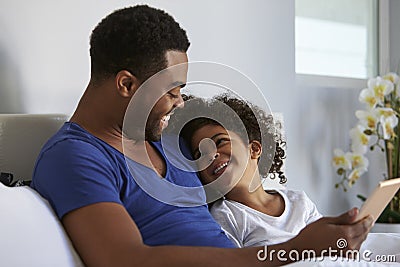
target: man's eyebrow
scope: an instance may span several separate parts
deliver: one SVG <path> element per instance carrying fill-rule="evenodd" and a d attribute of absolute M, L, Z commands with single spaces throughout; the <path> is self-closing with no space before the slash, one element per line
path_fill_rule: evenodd
<path fill-rule="evenodd" d="M 218 133 L 214 135 L 210 138 L 210 139 L 214 141 L 215 138 L 221 135 L 229 135 L 225 133 Z M 197 155 L 199 152 L 200 154 L 199 147 L 195 149 L 193 153 L 193 156 Z"/>
<path fill-rule="evenodd" d="M 170 88 L 181 87 L 179 88 L 184 88 L 186 85 L 186 83 L 179 81 L 175 81 L 177 82 L 173 82 L 170 86 Z"/>
<path fill-rule="evenodd" d="M 209 139 L 212 139 L 214 142 L 214 139 L 220 135 L 229 135 L 225 133 L 218 133 L 214 135 Z"/>

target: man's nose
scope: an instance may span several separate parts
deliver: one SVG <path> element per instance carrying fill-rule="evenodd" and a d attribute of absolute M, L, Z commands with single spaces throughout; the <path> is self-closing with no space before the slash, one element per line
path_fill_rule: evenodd
<path fill-rule="evenodd" d="M 175 107 L 178 108 L 183 108 L 184 106 L 184 101 L 182 96 L 179 92 L 179 95 L 175 104 Z"/>

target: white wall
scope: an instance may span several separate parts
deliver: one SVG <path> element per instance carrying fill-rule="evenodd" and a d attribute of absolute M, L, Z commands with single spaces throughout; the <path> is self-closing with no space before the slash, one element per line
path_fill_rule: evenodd
<path fill-rule="evenodd" d="M 334 147 L 346 148 L 347 132 L 355 121 L 354 112 L 357 101 L 358 91 L 341 89 L 304 87 L 296 87 L 294 65 L 294 0 L 235 0 L 205 0 L 145 1 L 150 5 L 164 9 L 175 17 L 182 27 L 186 29 L 192 44 L 188 54 L 191 61 L 202 60 L 213 61 L 229 65 L 245 73 L 261 88 L 274 112 L 283 112 L 288 143 L 287 175 L 290 187 L 305 190 L 317 204 L 321 211 L 327 214 L 336 214 L 355 204 L 359 204 L 353 195 L 345 194 L 333 188 L 337 178 L 331 166 L 332 151 Z M 62 1 L 40 0 L 28 2 L 21 0 L 2 0 L 0 4 L 0 113 L 20 112 L 35 113 L 72 113 L 89 80 L 89 35 L 94 26 L 105 16 L 117 8 L 138 3 L 134 1 L 78 0 Z M 367 179 L 359 182 L 360 191 L 366 191 L 371 186 Z M 398 11 L 391 9 L 391 13 L 398 14 L 400 9 L 398 0 L 393 2 Z M 399 36 L 395 44 L 399 48 Z"/>
<path fill-rule="evenodd" d="M 334 149 L 339 148 L 348 152 L 350 139 L 349 130 L 354 127 L 357 122 L 354 111 L 364 108 L 358 100 L 359 91 L 363 88 L 353 88 L 343 89 L 328 87 L 322 87 L 298 85 L 294 96 L 298 101 L 289 116 L 291 121 L 287 128 L 290 151 L 289 155 L 291 187 L 305 190 L 310 197 L 317 202 L 319 210 L 325 214 L 338 215 L 346 209 L 356 206 L 360 207 L 362 203 L 355 195 L 359 194 L 368 195 L 379 180 L 383 179 L 382 173 L 385 169 L 383 153 L 378 152 L 368 153 L 367 157 L 370 161 L 369 171 L 347 192 L 334 188 L 335 183 L 339 182 L 340 178 L 336 173 L 331 163 Z"/>
<path fill-rule="evenodd" d="M 0 112 L 22 112 L 35 113 L 58 112 L 71 114 L 89 79 L 89 36 L 93 28 L 102 18 L 116 9 L 128 5 L 133 5 L 140 2 L 136 1 L 77 0 L 65 1 L 42 0 L 31 2 L 14 0 L 0 2 L 0 28 L 2 32 L 0 39 L 0 90 Z M 181 1 L 175 0 L 145 1 L 150 5 L 164 9 L 175 17 L 180 24 L 187 30 L 192 45 L 189 51 L 190 60 L 206 60 L 220 62 L 236 68 L 247 74 L 261 87 L 270 89 L 280 87 L 282 79 L 292 89 L 294 84 L 293 45 L 293 28 L 292 19 L 294 7 L 291 1 L 268 0 L 270 1 L 255 0 L 250 6 L 246 0 L 236 1 L 222 0 L 216 1 Z"/>

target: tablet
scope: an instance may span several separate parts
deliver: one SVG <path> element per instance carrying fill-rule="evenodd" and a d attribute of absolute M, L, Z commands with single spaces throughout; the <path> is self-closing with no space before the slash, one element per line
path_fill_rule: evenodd
<path fill-rule="evenodd" d="M 400 178 L 394 178 L 396 179 L 391 179 L 379 182 L 379 184 L 372 193 L 367 199 L 362 206 L 360 211 L 357 217 L 357 220 L 361 219 L 368 215 L 372 216 L 375 222 L 399 189 L 400 187 Z"/>

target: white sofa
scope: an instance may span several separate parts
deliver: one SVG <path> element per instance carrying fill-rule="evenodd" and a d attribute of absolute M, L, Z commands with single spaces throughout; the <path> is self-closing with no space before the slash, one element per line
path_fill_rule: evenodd
<path fill-rule="evenodd" d="M 41 197 L 38 193 L 27 186 L 17 187 L 8 187 L 0 184 L 0 266 L 11 267 L 79 267 L 84 265 L 73 247 L 60 222 L 47 201 Z M 52 115 L 8 115 L 0 114 L 0 171 L 12 173 L 18 179 L 30 180 L 36 158 L 41 148 L 47 139 L 60 128 L 63 123 L 69 118 L 65 115 L 56 114 Z M 371 249 L 376 254 L 387 255 L 388 253 L 397 255 L 397 260 L 400 260 L 399 248 L 400 240 L 400 235 L 390 234 L 376 234 L 369 237 L 364 245 L 364 249 Z M 399 266 L 399 263 L 355 262 L 332 260 L 328 258 L 321 261 L 312 261 L 306 260 L 291 264 L 290 266 L 367 266 Z"/>
<path fill-rule="evenodd" d="M 84 266 L 81 260 L 73 247 L 60 222 L 47 201 L 40 196 L 37 192 L 27 186 L 17 187 L 8 187 L 0 183 L 0 266 L 9 267 L 73 267 Z M 8 114 L 0 114 L 0 171 L 13 174 L 15 179 L 30 180 L 36 158 L 45 141 L 60 128 L 63 123 L 69 118 L 65 115 L 57 114 L 40 115 Z"/>

